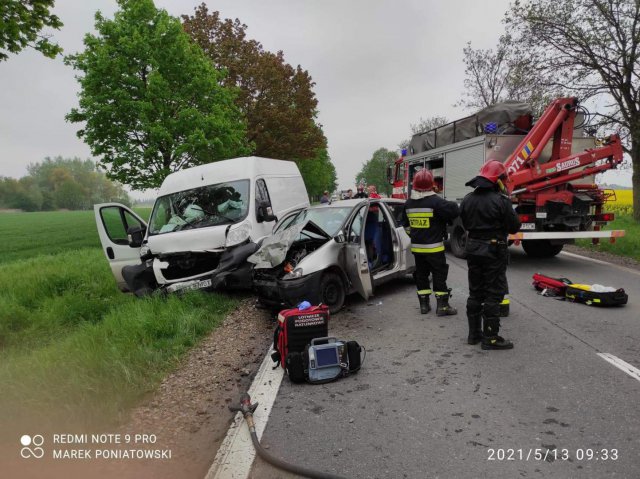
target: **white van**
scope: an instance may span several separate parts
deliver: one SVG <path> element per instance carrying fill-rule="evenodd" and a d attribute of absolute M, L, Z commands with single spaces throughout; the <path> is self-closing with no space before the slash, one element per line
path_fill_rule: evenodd
<path fill-rule="evenodd" d="M 293 162 L 254 157 L 247 157 L 215 162 L 172 173 L 162 183 L 148 224 L 129 208 L 116 202 L 94 205 L 97 228 L 104 251 L 120 289 L 144 295 L 159 289 L 169 292 L 188 289 L 213 288 L 223 286 L 249 287 L 250 283 L 250 266 L 244 260 L 257 249 L 256 241 L 270 234 L 277 218 L 309 205 L 308 195 L 297 165 Z"/>

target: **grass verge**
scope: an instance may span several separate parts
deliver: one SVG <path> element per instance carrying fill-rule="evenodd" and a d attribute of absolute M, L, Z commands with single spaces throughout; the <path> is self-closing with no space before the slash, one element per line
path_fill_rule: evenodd
<path fill-rule="evenodd" d="M 632 258 L 636 260 L 640 261 L 640 223 L 636 222 L 630 215 L 624 214 L 616 213 L 616 219 L 605 228 L 609 230 L 614 229 L 622 229 L 626 231 L 625 236 L 621 238 L 617 238 L 615 243 L 611 243 L 605 239 L 601 240 L 598 245 L 592 245 L 590 240 L 577 240 L 576 245 L 592 251 L 604 251 L 613 254 Z"/>
<path fill-rule="evenodd" d="M 202 337 L 213 329 L 236 304 L 237 300 L 221 295 L 196 292 L 187 295 L 140 299 L 119 292 L 100 248 L 91 248 L 56 255 L 44 256 L 0 265 L 0 382 L 3 386 L 0 403 L 4 418 L 23 428 L 33 424 L 41 430 L 46 427 L 93 428 L 120 421 L 127 410 L 147 392 L 153 389 L 167 372 L 175 367 L 180 357 Z"/>

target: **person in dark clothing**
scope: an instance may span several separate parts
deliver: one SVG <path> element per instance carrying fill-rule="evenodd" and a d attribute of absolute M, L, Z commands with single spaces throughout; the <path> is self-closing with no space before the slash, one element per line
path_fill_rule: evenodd
<path fill-rule="evenodd" d="M 357 192 L 354 198 L 368 198 L 368 196 L 366 192 L 365 191 L 364 184 L 359 184 L 357 187 Z"/>
<path fill-rule="evenodd" d="M 421 314 L 426 314 L 431 310 L 429 299 L 432 291 L 430 286 L 429 275 L 433 276 L 433 291 L 436 297 L 437 305 L 436 316 L 456 315 L 458 310 L 449 305 L 450 290 L 446 283 L 449 266 L 446 261 L 445 250 L 443 241 L 446 234 L 446 225 L 459 215 L 458 205 L 454 202 L 445 200 L 437 195 L 433 190 L 434 182 L 432 172 L 423 168 L 414 177 L 412 185 L 411 197 L 405 204 L 402 216 L 402 223 L 411 238 L 411 250 L 414 255 L 416 267 L 415 276 Z"/>
<path fill-rule="evenodd" d="M 330 202 L 329 193 L 328 191 L 324 191 L 324 192 L 321 198 L 320 199 L 320 203 L 322 204 L 326 204 Z"/>
<path fill-rule="evenodd" d="M 476 344 L 482 341 L 482 349 L 513 349 L 513 343 L 499 336 L 500 324 L 500 305 L 507 291 L 506 272 L 508 256 L 507 235 L 519 231 L 521 224 L 504 187 L 503 180 L 507 180 L 507 173 L 503 164 L 496 160 L 490 160 L 481 167 L 480 174 L 466 184 L 474 188 L 473 192 L 466 195 L 461 204 L 460 213 L 463 225 L 468 233 L 466 248 L 468 266 L 469 296 L 467 303 L 467 313 L 469 328 L 468 344 Z"/>

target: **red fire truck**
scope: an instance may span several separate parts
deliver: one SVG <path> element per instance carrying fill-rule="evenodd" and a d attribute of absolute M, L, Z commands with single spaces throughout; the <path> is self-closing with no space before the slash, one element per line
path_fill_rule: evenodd
<path fill-rule="evenodd" d="M 572 243 L 579 238 L 590 238 L 595 244 L 602 238 L 608 238 L 612 242 L 625 234 L 623 230 L 602 230 L 603 226 L 614 219 L 614 213 L 603 212 L 606 202 L 616 196 L 612 190 L 604 190 L 595 184 L 594 174 L 617 167 L 623 161 L 623 152 L 619 136 L 613 135 L 601 140 L 585 135 L 582 128 L 585 116 L 576 98 L 558 98 L 550 104 L 540 118 L 534 123 L 528 105 L 516 102 L 507 102 L 491 107 L 471 116 L 413 136 L 409 148 L 388 170 L 388 177 L 393 186 L 393 198 L 408 198 L 413 175 L 423 167 L 432 171 L 441 194 L 447 199 L 459 202 L 471 190 L 464 184 L 475 176 L 483 163 L 492 159 L 504 162 L 510 176 L 505 185 L 522 223 L 521 231 L 510 236 L 510 240 L 521 245 L 528 255 L 536 257 L 549 257 L 557 255 L 566 243 Z M 459 219 L 449 229 L 449 241 L 453 255 L 464 258 L 465 231 Z"/>

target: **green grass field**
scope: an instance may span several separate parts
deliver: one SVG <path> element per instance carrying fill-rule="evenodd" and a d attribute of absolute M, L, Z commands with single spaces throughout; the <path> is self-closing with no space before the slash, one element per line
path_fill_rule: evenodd
<path fill-rule="evenodd" d="M 3 240 L 0 244 L 0 343 L 0 409 L 5 422 L 10 418 L 22 427 L 99 427 L 125 418 L 129 408 L 155 387 L 166 373 L 176 366 L 182 355 L 220 322 L 224 315 L 236 306 L 238 300 L 222 295 L 196 292 L 181 296 L 157 297 L 141 299 L 122 293 L 117 289 L 106 259 L 100 247 L 92 212 L 56 212 L 46 213 L 0 214 L 0 228 Z M 148 210 L 139 212 L 144 218 L 148 217 Z"/>
<path fill-rule="evenodd" d="M 625 236 L 621 238 L 617 238 L 615 243 L 611 243 L 606 239 L 602 239 L 598 245 L 593 245 L 590 240 L 578 240 L 576 244 L 587 249 L 597 251 L 603 251 L 622 256 L 633 258 L 640 261 L 640 223 L 636 222 L 629 214 L 622 214 L 613 209 L 616 214 L 616 219 L 607 225 L 605 229 L 610 230 L 625 230 Z M 608 207 L 607 211 L 613 210 Z"/>
<path fill-rule="evenodd" d="M 56 211 L 54 212 L 15 213 L 0 214 L 0 264 L 44 254 L 53 254 L 88 247 L 101 247 L 95 224 L 93 211 Z M 151 212 L 151 208 L 140 208 L 135 210 L 143 219 L 147 220 Z"/>

